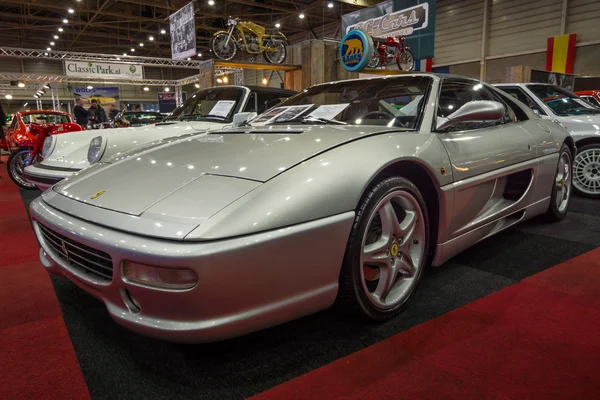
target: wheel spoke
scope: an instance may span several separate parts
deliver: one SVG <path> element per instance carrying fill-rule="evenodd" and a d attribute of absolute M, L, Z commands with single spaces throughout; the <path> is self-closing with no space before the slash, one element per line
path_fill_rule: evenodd
<path fill-rule="evenodd" d="M 398 271 L 398 262 L 396 261 L 392 262 L 388 257 L 388 261 L 386 266 L 380 268 L 380 273 L 378 283 L 373 295 L 377 297 L 380 301 L 384 302 L 393 287 L 396 280 L 397 275 Z"/>
<path fill-rule="evenodd" d="M 407 252 L 402 254 L 401 259 L 400 257 L 398 261 L 399 265 L 398 268 L 399 272 L 403 278 L 408 278 L 413 277 L 416 271 L 413 260 L 409 252 Z"/>
<path fill-rule="evenodd" d="M 403 243 L 407 243 L 411 240 L 417 225 L 418 215 L 413 211 L 406 211 L 406 215 L 404 219 L 400 225 L 399 230 L 400 237 L 402 238 Z"/>
<path fill-rule="evenodd" d="M 384 264 L 389 263 L 389 238 L 382 237 L 376 242 L 371 244 L 365 245 L 363 252 L 363 263 L 369 265 L 380 265 Z"/>
<path fill-rule="evenodd" d="M 389 241 L 394 236 L 399 234 L 400 224 L 397 217 L 396 213 L 390 201 L 386 201 L 380 210 L 379 213 L 381 221 L 382 231 L 382 236 L 387 238 Z"/>

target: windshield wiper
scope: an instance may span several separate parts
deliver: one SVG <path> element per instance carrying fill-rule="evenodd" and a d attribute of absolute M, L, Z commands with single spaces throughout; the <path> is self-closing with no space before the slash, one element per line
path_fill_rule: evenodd
<path fill-rule="evenodd" d="M 325 124 L 347 125 L 347 123 L 340 121 L 325 118 L 310 116 L 299 116 L 289 120 L 279 121 L 275 121 L 266 125 L 280 124 L 284 124 L 294 122 L 299 122 L 303 124 L 313 123 L 317 122 Z"/>
<path fill-rule="evenodd" d="M 209 114 L 205 115 L 197 114 L 192 114 L 190 115 L 185 115 L 178 117 L 178 121 L 190 120 L 207 119 L 205 118 L 217 119 L 225 121 L 228 121 L 228 118 L 218 115 Z"/>

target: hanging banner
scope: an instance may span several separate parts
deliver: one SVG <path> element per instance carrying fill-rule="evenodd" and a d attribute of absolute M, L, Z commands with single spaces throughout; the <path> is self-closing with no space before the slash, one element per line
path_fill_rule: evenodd
<path fill-rule="evenodd" d="M 571 34 L 564 35 L 547 38 L 547 45 L 546 70 L 552 72 L 571 74 L 573 73 L 573 68 L 576 40 L 576 34 Z"/>
<path fill-rule="evenodd" d="M 342 16 L 342 37 L 352 30 L 362 30 L 374 38 L 384 39 L 388 37 L 405 36 L 407 45 L 417 60 L 422 60 L 434 57 L 436 0 L 390 0 L 374 6 L 362 9 Z"/>
<path fill-rule="evenodd" d="M 192 1 L 169 17 L 170 26 L 172 57 L 174 59 L 183 59 L 194 56 L 196 53 L 195 15 L 193 2 Z"/>
<path fill-rule="evenodd" d="M 93 77 L 114 78 L 138 78 L 143 79 L 143 70 L 142 65 L 101 62 L 87 61 L 65 61 L 64 64 L 65 74 L 68 76 Z"/>
<path fill-rule="evenodd" d="M 159 112 L 164 113 L 168 113 L 174 111 L 177 106 L 176 97 L 175 93 L 167 92 L 158 92 L 158 98 Z M 186 92 L 182 92 L 182 99 L 185 103 L 187 95 Z"/>

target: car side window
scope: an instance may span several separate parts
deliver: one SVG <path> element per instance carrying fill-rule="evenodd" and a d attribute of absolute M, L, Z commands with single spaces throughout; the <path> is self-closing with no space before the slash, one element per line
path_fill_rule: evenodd
<path fill-rule="evenodd" d="M 15 116 L 14 116 L 11 124 L 10 129 L 13 130 L 17 129 L 18 123 L 17 119 L 19 119 Z"/>
<path fill-rule="evenodd" d="M 467 103 L 471 101 L 479 101 L 483 100 L 492 101 L 499 101 L 489 89 L 482 84 L 475 81 L 455 79 L 445 79 L 442 83 L 438 105 L 437 117 L 446 118 Z M 453 126 L 445 131 L 459 131 L 479 129 L 500 125 L 506 122 L 503 118 L 497 121 L 489 121 L 467 122 L 460 123 Z"/>
<path fill-rule="evenodd" d="M 547 115 L 528 94 L 519 87 L 515 87 L 501 86 L 499 89 L 520 101 L 529 107 L 535 112 L 539 115 Z"/>
<path fill-rule="evenodd" d="M 277 104 L 281 101 L 280 95 L 271 93 L 257 93 L 257 106 L 258 110 L 257 113 L 260 114 Z"/>
<path fill-rule="evenodd" d="M 505 118 L 505 123 L 515 122 L 528 120 L 529 118 L 525 112 L 515 102 L 513 97 L 509 95 L 505 95 L 493 89 L 491 90 L 495 98 L 505 106 L 506 110 Z"/>
<path fill-rule="evenodd" d="M 251 92 L 249 96 L 248 101 L 243 111 L 246 112 L 256 112 L 259 114 L 261 113 L 257 111 L 257 96 L 256 92 Z"/>

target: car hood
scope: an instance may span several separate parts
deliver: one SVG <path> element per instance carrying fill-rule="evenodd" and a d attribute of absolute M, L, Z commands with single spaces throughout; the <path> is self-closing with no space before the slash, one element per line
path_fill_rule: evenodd
<path fill-rule="evenodd" d="M 102 160 L 105 160 L 122 152 L 150 142 L 166 138 L 209 130 L 221 129 L 228 125 L 221 123 L 190 121 L 158 124 L 136 127 L 81 131 L 68 133 L 57 136 L 57 144 L 51 155 L 42 161 L 42 164 L 50 167 L 67 168 L 75 170 L 80 170 L 89 166 L 87 155 L 90 142 L 94 137 L 101 136 L 107 144 Z"/>
<path fill-rule="evenodd" d="M 322 125 L 318 126 L 253 128 L 214 132 L 210 134 L 190 137 L 128 158 L 112 164 L 104 164 L 83 172 L 56 185 L 53 190 L 63 196 L 98 207 L 135 216 L 160 215 L 165 219 L 194 218 L 207 218 L 257 186 L 299 163 L 320 153 L 349 141 L 380 132 L 381 128 L 354 127 Z M 209 198 L 212 206 L 203 208 L 197 198 Z M 214 177 L 220 177 L 216 186 Z"/>

